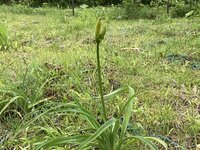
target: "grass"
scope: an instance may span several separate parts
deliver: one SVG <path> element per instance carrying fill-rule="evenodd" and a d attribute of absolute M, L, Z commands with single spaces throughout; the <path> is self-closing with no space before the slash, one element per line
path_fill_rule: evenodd
<path fill-rule="evenodd" d="M 6 29 L 3 25 L 0 25 L 0 49 L 3 50 L 1 49 L 6 49 L 6 48 L 8 45 L 8 37 Z"/>
<path fill-rule="evenodd" d="M 22 148 L 32 149 L 35 147 L 34 143 L 59 136 L 64 135 L 75 135 L 76 131 L 86 126 L 85 122 L 70 114 L 47 115 L 41 119 L 26 125 L 29 122 L 36 116 L 59 104 L 65 104 L 73 101 L 72 96 L 73 91 L 77 91 L 82 99 L 81 104 L 92 112 L 97 118 L 100 117 L 98 110 L 99 104 L 89 98 L 97 96 L 97 90 L 96 85 L 99 81 L 96 77 L 96 67 L 94 35 L 93 31 L 96 21 L 99 16 L 106 15 L 104 9 L 108 9 L 109 14 L 113 14 L 113 8 L 77 9 L 75 18 L 71 14 L 71 10 L 60 10 L 52 8 L 29 9 L 16 6 L 12 7 L 6 6 L 0 6 L 0 20 L 6 25 L 9 35 L 9 41 L 10 45 L 8 51 L 0 51 L 0 86 L 1 90 L 0 99 L 0 107 L 4 108 L 7 103 L 13 101 L 5 110 L 1 112 L 0 133 L 2 141 L 1 148 L 6 149 Z M 159 18 L 155 20 L 108 20 L 108 27 L 104 42 L 102 42 L 100 56 L 101 58 L 103 87 L 105 94 L 109 93 L 117 89 L 123 85 L 129 85 L 134 88 L 136 92 L 137 100 L 133 106 L 134 110 L 131 117 L 130 124 L 129 133 L 135 135 L 139 135 L 159 137 L 168 143 L 170 149 L 174 149 L 179 145 L 186 149 L 192 149 L 198 144 L 200 127 L 199 122 L 200 118 L 199 113 L 199 93 L 200 73 L 198 66 L 200 59 L 199 46 L 199 36 L 200 20 L 197 16 L 192 18 L 179 18 L 175 19 L 165 18 Z M 116 106 L 124 103 L 125 96 L 121 95 L 110 101 L 106 101 L 107 117 L 111 116 L 120 111 Z M 184 56 L 179 59 L 168 59 L 175 55 Z M 65 149 L 70 148 L 66 146 L 57 146 L 56 148 Z M 190 63 L 195 63 L 196 68 L 191 67 Z M 18 103 L 18 97 L 22 98 Z M 182 61 L 182 58 L 189 58 Z M 29 102 L 29 99 L 34 101 Z"/>

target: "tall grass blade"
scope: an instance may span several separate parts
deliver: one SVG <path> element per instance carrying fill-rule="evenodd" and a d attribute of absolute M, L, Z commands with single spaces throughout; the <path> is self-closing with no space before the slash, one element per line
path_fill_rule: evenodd
<path fill-rule="evenodd" d="M 11 99 L 11 100 L 7 102 L 7 104 L 1 109 L 0 114 L 0 116 L 3 112 L 8 106 L 19 98 L 19 96 L 17 96 Z"/>
<path fill-rule="evenodd" d="M 37 101 L 29 105 L 28 106 L 29 109 L 34 107 L 39 104 L 47 101 L 53 98 L 51 97 L 47 98 L 45 98 Z"/>
<path fill-rule="evenodd" d="M 8 39 L 7 32 L 6 28 L 2 25 L 0 25 L 0 48 L 8 45 Z"/>

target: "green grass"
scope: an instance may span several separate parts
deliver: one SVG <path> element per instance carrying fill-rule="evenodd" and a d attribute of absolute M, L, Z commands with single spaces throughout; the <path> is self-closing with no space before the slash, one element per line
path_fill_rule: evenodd
<path fill-rule="evenodd" d="M 11 149 L 23 147 L 29 149 L 34 149 L 34 143 L 59 136 L 64 135 L 75 135 L 77 132 L 71 132 L 86 127 L 85 122 L 70 114 L 47 115 L 27 126 L 25 124 L 37 116 L 58 104 L 68 103 L 72 101 L 72 91 L 77 91 L 82 99 L 81 104 L 86 108 L 93 112 L 94 116 L 100 117 L 98 111 L 99 103 L 89 98 L 97 96 L 97 95 L 96 60 L 94 37 L 94 29 L 96 21 L 99 16 L 106 15 L 104 9 L 109 13 L 109 18 L 115 8 L 77 9 L 75 18 L 71 14 L 71 10 L 59 10 L 52 8 L 42 8 L 36 9 L 17 6 L 12 7 L 4 6 L 0 6 L 0 21 L 7 27 L 9 38 L 9 47 L 7 51 L 0 51 L 0 108 L 5 110 L 0 113 L 0 135 L 2 142 L 0 149 Z M 200 140 L 200 134 L 199 95 L 200 71 L 198 65 L 200 65 L 200 37 L 200 20 L 197 16 L 192 18 L 180 18 L 176 19 L 164 18 L 153 20 L 108 20 L 108 27 L 104 42 L 102 42 L 100 55 L 102 68 L 102 75 L 104 95 L 124 85 L 129 85 L 135 89 L 137 100 L 133 107 L 134 110 L 130 122 L 130 134 L 139 135 L 160 137 L 168 143 L 171 148 L 178 144 L 186 149 L 192 149 Z M 123 104 L 125 100 L 125 96 L 117 96 L 113 101 L 106 101 L 106 108 L 108 111 L 108 116 L 114 115 L 120 111 L 118 107 Z M 173 55 L 184 56 L 177 59 L 171 59 Z M 62 150 L 70 147 L 59 146 Z M 12 101 L 13 101 L 9 106 L 4 107 Z M 191 64 L 198 66 L 193 68 Z"/>
<path fill-rule="evenodd" d="M 0 50 L 5 49 L 7 48 L 8 44 L 8 39 L 6 27 L 2 25 L 0 25 Z"/>

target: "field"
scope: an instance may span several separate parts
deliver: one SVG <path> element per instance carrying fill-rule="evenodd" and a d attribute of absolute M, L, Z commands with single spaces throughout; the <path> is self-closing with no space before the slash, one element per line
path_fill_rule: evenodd
<path fill-rule="evenodd" d="M 28 8 L 20 6 L 0 6 L 0 22 L 6 26 L 9 34 L 9 47 L 0 51 L 0 108 L 4 111 L 0 111 L 0 149 L 34 149 L 35 143 L 54 137 L 61 135 L 69 135 L 73 134 L 72 132 L 85 126 L 84 121 L 80 121 L 76 116 L 62 114 L 43 116 L 31 123 L 33 117 L 29 114 L 34 112 L 39 107 L 43 107 L 43 111 L 48 109 L 49 104 L 56 105 L 56 103 L 67 103 L 73 101 L 71 92 L 77 92 L 83 99 L 82 103 L 98 117 L 99 112 L 97 108 L 99 102 L 87 98 L 93 97 L 98 95 L 97 89 L 96 68 L 96 48 L 94 37 L 96 20 L 101 16 L 109 18 L 107 22 L 107 32 L 104 40 L 100 46 L 100 55 L 102 66 L 103 89 L 105 94 L 117 89 L 125 84 L 133 87 L 136 93 L 137 99 L 133 106 L 132 116 L 130 121 L 131 127 L 131 134 L 138 135 L 145 135 L 158 137 L 165 141 L 171 149 L 194 149 L 200 142 L 200 17 L 184 18 L 173 19 L 166 17 L 162 17 L 152 20 L 139 19 L 135 20 L 130 20 L 110 17 L 114 12 L 115 8 L 106 8 L 100 7 L 89 9 L 75 9 L 75 16 L 71 16 L 71 10 L 67 9 L 62 10 L 54 8 Z M 111 101 L 106 101 L 106 108 L 110 117 L 115 114 L 124 100 L 124 95 L 117 97 Z M 70 149 L 66 146 L 57 146 L 56 149 Z M 117 14 L 121 11 L 117 9 Z M 29 121 L 29 125 L 24 125 Z"/>

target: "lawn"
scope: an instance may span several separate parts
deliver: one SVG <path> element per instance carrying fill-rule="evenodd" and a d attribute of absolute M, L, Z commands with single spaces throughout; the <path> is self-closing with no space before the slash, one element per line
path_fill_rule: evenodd
<path fill-rule="evenodd" d="M 71 135 L 73 131 L 81 128 L 85 126 L 84 122 L 74 116 L 67 114 L 44 116 L 37 120 L 26 125 L 25 124 L 34 118 L 30 114 L 40 107 L 45 110 L 49 108 L 47 104 L 66 103 L 73 101 L 71 92 L 77 92 L 84 99 L 81 103 L 98 117 L 99 113 L 97 107 L 99 102 L 88 98 L 98 96 L 97 88 L 96 69 L 96 56 L 94 35 L 96 21 L 101 15 L 109 18 L 107 22 L 107 32 L 104 40 L 100 46 L 100 54 L 102 66 L 103 89 L 105 94 L 117 89 L 125 84 L 133 87 L 136 92 L 137 100 L 133 106 L 134 110 L 131 117 L 129 133 L 135 135 L 145 135 L 158 137 L 165 141 L 171 149 L 193 149 L 200 142 L 200 17 L 170 19 L 172 18 L 163 17 L 152 20 L 139 19 L 135 20 L 130 20 L 110 17 L 112 14 L 117 15 L 121 11 L 110 8 L 75 9 L 75 16 L 71 16 L 71 10 L 67 9 L 62 10 L 54 8 L 28 8 L 20 6 L 0 6 L 0 23 L 6 25 L 9 36 L 9 48 L 0 51 L 0 109 L 4 108 L 5 103 L 11 103 L 5 110 L 0 113 L 0 149 L 34 149 L 34 143 L 47 139 L 61 135 Z M 106 101 L 106 108 L 111 116 L 115 114 L 124 100 L 124 95 L 117 97 L 111 101 Z M 70 148 L 67 146 L 60 146 L 60 150 Z M 16 97 L 19 101 L 14 101 Z"/>

